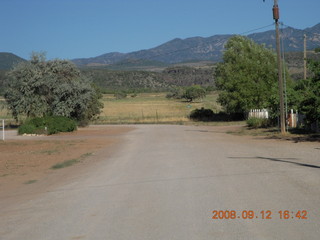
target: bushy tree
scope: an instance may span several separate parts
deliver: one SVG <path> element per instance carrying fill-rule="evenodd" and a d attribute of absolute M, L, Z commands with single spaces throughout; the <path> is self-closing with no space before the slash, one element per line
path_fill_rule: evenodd
<path fill-rule="evenodd" d="M 305 80 L 301 80 L 298 85 L 297 88 L 299 98 L 300 102 L 300 109 L 306 116 L 307 124 L 309 125 L 320 121 L 320 62 L 318 61 L 309 61 L 308 67 L 313 74 L 312 78 Z"/>
<path fill-rule="evenodd" d="M 174 87 L 170 89 L 169 93 L 167 93 L 166 98 L 181 99 L 183 98 L 185 94 L 185 90 L 181 87 Z"/>
<path fill-rule="evenodd" d="M 8 73 L 7 89 L 4 95 L 8 106 L 12 113 L 14 118 L 18 120 L 20 116 L 34 117 L 53 116 L 65 116 L 76 120 L 80 122 L 86 122 L 96 117 L 100 112 L 100 110 L 103 106 L 99 100 L 102 96 L 98 90 L 88 78 L 81 74 L 75 65 L 69 61 L 56 59 L 51 61 L 46 61 L 44 55 L 40 54 L 33 54 L 30 61 L 21 63 Z"/>
<path fill-rule="evenodd" d="M 114 97 L 118 100 L 127 98 L 127 93 L 123 91 L 117 91 L 114 95 Z"/>
<path fill-rule="evenodd" d="M 195 85 L 187 88 L 186 89 L 184 94 L 184 98 L 191 102 L 196 99 L 203 98 L 206 96 L 206 90 L 200 86 L 199 85 Z"/>
<path fill-rule="evenodd" d="M 219 63 L 215 72 L 217 89 L 221 91 L 220 92 L 218 100 L 228 113 L 243 113 L 247 112 L 251 109 L 257 109 L 268 108 L 275 105 L 271 102 L 278 102 L 277 93 L 278 95 L 276 55 L 273 52 L 262 45 L 257 44 L 248 38 L 241 36 L 235 36 L 230 38 L 225 47 L 225 51 L 223 57 L 223 62 Z"/>

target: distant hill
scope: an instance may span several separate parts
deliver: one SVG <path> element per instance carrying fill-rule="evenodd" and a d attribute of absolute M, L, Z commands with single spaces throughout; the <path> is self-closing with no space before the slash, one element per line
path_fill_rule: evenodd
<path fill-rule="evenodd" d="M 123 60 L 114 64 L 106 66 L 105 65 L 101 65 L 105 68 L 111 70 L 127 70 L 125 71 L 132 70 L 141 70 L 156 71 L 160 71 L 165 68 L 169 66 L 168 64 L 162 62 L 150 60 L 138 59 L 127 59 Z M 94 64 L 91 64 L 90 67 L 95 66 Z M 102 66 L 100 65 L 96 65 L 96 67 Z"/>
<path fill-rule="evenodd" d="M 287 64 L 289 71 L 291 77 L 296 80 L 301 79 L 303 79 L 304 68 L 303 67 L 304 61 L 303 52 L 288 52 L 286 53 L 285 54 L 285 60 Z M 313 51 L 307 51 L 307 59 L 310 60 L 320 61 L 320 53 L 316 53 Z"/>
<path fill-rule="evenodd" d="M 232 35 L 217 35 L 205 38 L 203 37 L 195 37 L 184 39 L 177 38 L 163 44 L 154 48 L 128 53 L 118 53 L 116 52 L 103 54 L 97 57 L 76 59 L 71 61 L 80 66 L 91 66 L 93 65 L 108 66 L 112 68 L 112 65 L 121 62 L 136 60 L 144 60 L 160 62 L 164 64 L 171 64 L 183 62 L 200 61 L 212 61 L 216 62 L 221 60 L 225 44 Z M 308 37 L 308 49 L 313 49 L 320 46 L 320 24 L 318 24 L 313 27 L 302 30 L 296 29 L 289 27 L 282 29 L 282 33 L 284 45 L 284 50 L 288 52 L 303 51 L 303 37 L 306 33 Z M 247 36 L 258 43 L 275 48 L 275 34 L 273 30 L 249 35 Z"/>
<path fill-rule="evenodd" d="M 89 76 L 91 76 L 93 80 L 105 93 L 117 91 L 139 92 L 152 91 L 166 91 L 173 86 L 189 86 L 195 84 L 205 86 L 205 87 L 214 85 L 214 66 L 210 66 L 199 68 L 184 66 L 172 66 L 160 72 L 129 70 L 124 71 L 122 70 L 110 70 L 102 68 L 81 68 L 82 72 Z"/>
<path fill-rule="evenodd" d="M 18 62 L 26 61 L 26 60 L 11 53 L 4 52 L 0 52 L 0 70 L 7 70 L 11 69 L 14 65 L 20 63 Z"/>

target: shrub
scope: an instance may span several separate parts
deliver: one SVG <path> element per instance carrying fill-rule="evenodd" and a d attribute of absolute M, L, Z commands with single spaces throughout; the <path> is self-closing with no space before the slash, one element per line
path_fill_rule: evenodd
<path fill-rule="evenodd" d="M 199 85 L 195 85 L 187 88 L 183 97 L 188 101 L 192 102 L 192 101 L 196 99 L 203 98 L 206 96 L 206 90 L 200 86 Z"/>
<path fill-rule="evenodd" d="M 247 123 L 248 127 L 255 128 L 265 128 L 270 126 L 270 122 L 269 119 L 256 118 L 252 117 L 254 118 L 249 118 L 247 121 Z"/>
<path fill-rule="evenodd" d="M 27 120 L 24 124 L 19 127 L 18 132 L 20 134 L 46 134 L 50 135 L 55 134 L 61 132 L 71 132 L 77 129 L 77 125 L 75 121 L 71 119 L 61 116 L 46 116 L 48 117 L 44 117 L 40 118 L 41 117 L 34 118 Z"/>
<path fill-rule="evenodd" d="M 26 123 L 26 124 L 21 125 L 18 129 L 18 134 L 22 135 L 23 134 L 33 134 L 35 133 L 37 128 L 34 125 Z"/>
<path fill-rule="evenodd" d="M 214 114 L 214 112 L 210 109 L 206 109 L 202 108 L 200 109 L 196 109 L 191 112 L 189 117 L 191 118 L 189 119 L 200 121 L 212 121 Z"/>
<path fill-rule="evenodd" d="M 184 97 L 185 93 L 184 89 L 179 87 L 174 87 L 176 88 L 171 88 L 169 93 L 167 93 L 166 98 L 171 99 L 171 98 L 176 99 L 182 99 Z"/>
<path fill-rule="evenodd" d="M 244 114 L 238 113 L 229 114 L 224 112 L 215 113 L 210 109 L 200 108 L 202 109 L 196 109 L 191 112 L 189 116 L 190 119 L 197 121 L 240 121 L 244 120 Z"/>
<path fill-rule="evenodd" d="M 123 92 L 116 92 L 114 95 L 115 98 L 118 99 L 125 99 L 127 97 L 127 93 Z"/>

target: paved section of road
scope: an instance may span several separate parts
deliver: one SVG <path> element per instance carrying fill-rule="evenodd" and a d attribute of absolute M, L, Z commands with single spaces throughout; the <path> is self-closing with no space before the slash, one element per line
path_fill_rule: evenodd
<path fill-rule="evenodd" d="M 296 143 L 283 141 L 256 139 L 225 134 L 223 127 L 168 126 L 139 126 L 124 136 L 124 141 L 112 155 L 90 167 L 85 174 L 76 176 L 60 186 L 36 195 L 23 203 L 0 206 L 0 239 L 9 240 L 62 240 L 66 239 L 115 240 L 157 240 L 260 239 L 319 239 L 320 233 L 320 148 L 319 143 Z M 213 211 L 225 211 L 236 210 L 236 219 L 211 219 L 214 215 Z M 288 210 L 290 215 L 289 219 L 281 219 L 279 212 Z M 254 211 L 255 215 L 253 219 L 244 219 L 248 210 Z M 296 214 L 300 209 L 302 215 L 308 219 L 296 219 Z M 261 219 L 265 217 L 271 213 L 270 219 Z"/>

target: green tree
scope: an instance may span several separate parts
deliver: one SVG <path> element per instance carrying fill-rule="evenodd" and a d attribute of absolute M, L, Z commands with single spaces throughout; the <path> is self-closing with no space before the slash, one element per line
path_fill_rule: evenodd
<path fill-rule="evenodd" d="M 245 37 L 241 36 L 235 36 L 230 38 L 225 47 L 225 51 L 223 57 L 223 62 L 218 64 L 215 72 L 217 89 L 220 90 L 218 100 L 228 113 L 243 113 L 247 112 L 251 109 L 273 108 L 278 101 L 277 94 L 278 89 L 277 82 L 277 67 L 275 54 L 270 50 L 264 47 L 264 45 L 260 45 Z"/>
<path fill-rule="evenodd" d="M 33 54 L 30 61 L 21 63 L 8 73 L 8 79 L 5 97 L 8 107 L 11 111 L 14 118 L 18 120 L 20 116 L 34 117 L 53 116 L 63 116 L 71 118 L 83 123 L 95 118 L 100 112 L 100 110 L 103 106 L 99 100 L 102 96 L 95 86 L 86 76 L 82 75 L 75 65 L 69 61 L 56 59 L 51 61 L 46 61 L 44 54 Z"/>
<path fill-rule="evenodd" d="M 169 92 L 168 94 L 167 92 L 166 98 L 181 99 L 183 98 L 185 94 L 185 90 L 181 87 L 172 87 Z"/>
<path fill-rule="evenodd" d="M 184 98 L 191 102 L 196 99 L 203 98 L 206 96 L 206 90 L 200 86 L 198 85 L 193 85 L 195 86 L 191 86 L 187 88 L 186 88 L 184 96 Z"/>
<path fill-rule="evenodd" d="M 8 71 L 2 70 L 0 70 L 0 95 L 1 97 L 4 93 L 5 86 L 6 72 Z"/>
<path fill-rule="evenodd" d="M 320 61 L 309 61 L 308 67 L 313 74 L 313 77 L 309 79 L 300 81 L 298 86 L 297 87 L 297 91 L 299 92 L 300 102 L 300 110 L 306 115 L 307 125 L 318 122 L 320 121 Z"/>

